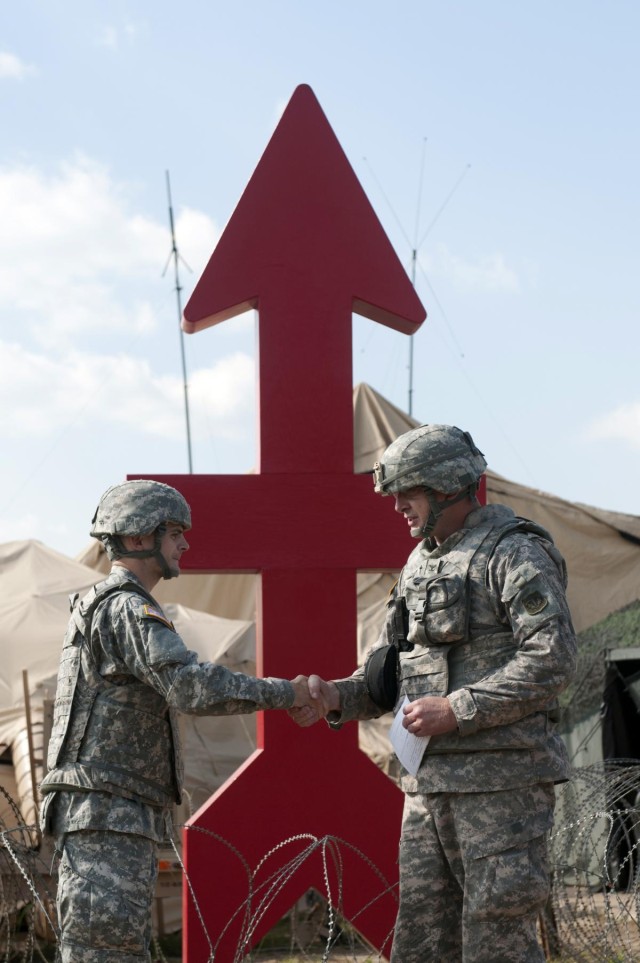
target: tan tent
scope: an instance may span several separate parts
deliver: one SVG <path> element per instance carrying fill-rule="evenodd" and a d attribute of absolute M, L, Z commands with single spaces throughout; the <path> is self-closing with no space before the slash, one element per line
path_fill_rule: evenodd
<path fill-rule="evenodd" d="M 69 593 L 87 591 L 95 583 L 95 571 L 35 541 L 0 544 L 0 635 L 2 656 L 0 660 L 0 743 L 6 727 L 24 710 L 22 672 L 28 669 L 30 686 L 32 690 L 57 671 L 62 639 L 69 616 Z"/>
<path fill-rule="evenodd" d="M 568 595 L 576 631 L 581 631 L 601 620 L 614 611 L 640 597 L 640 517 L 601 509 L 567 501 L 555 496 L 508 480 L 489 470 L 487 474 L 487 503 L 505 503 L 519 515 L 532 519 L 549 530 L 567 562 L 569 577 Z M 418 423 L 366 385 L 359 385 L 354 390 L 355 434 L 355 467 L 358 472 L 370 468 L 384 448 L 396 437 Z"/>
<path fill-rule="evenodd" d="M 604 510 L 566 501 L 553 495 L 510 481 L 488 470 L 487 475 L 487 499 L 489 503 L 501 502 L 508 505 L 518 514 L 538 522 L 549 530 L 567 561 L 569 572 L 569 598 L 576 630 L 581 631 L 601 620 L 610 613 L 640 597 L 640 517 Z M 181 602 L 191 607 L 227 617 L 249 619 L 255 618 L 255 577 L 251 575 L 197 575 L 185 574 L 179 580 L 162 583 L 157 590 L 158 600 Z M 370 468 L 383 450 L 394 438 L 419 423 L 366 385 L 360 384 L 354 390 L 355 472 L 362 472 Z M 78 557 L 78 561 L 100 571 L 108 571 L 108 561 L 100 545 L 94 541 Z M 385 594 L 376 580 L 368 585 L 375 590 L 369 596 L 361 579 L 361 609 Z M 390 577 L 383 581 L 384 588 L 392 581 Z"/>
<path fill-rule="evenodd" d="M 608 511 L 566 501 L 552 495 L 516 484 L 490 472 L 487 477 L 488 502 L 508 504 L 518 514 L 532 519 L 548 529 L 566 560 L 569 574 L 568 597 L 576 630 L 581 631 L 600 621 L 612 612 L 640 597 L 640 517 Z"/>

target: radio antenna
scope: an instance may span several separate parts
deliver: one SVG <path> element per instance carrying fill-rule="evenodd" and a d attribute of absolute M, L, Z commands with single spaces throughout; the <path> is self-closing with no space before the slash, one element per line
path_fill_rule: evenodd
<path fill-rule="evenodd" d="M 422 237 L 418 241 L 425 157 L 425 149 L 427 140 L 426 136 L 423 140 L 423 145 L 416 212 L 414 242 L 412 248 L 411 271 L 411 281 L 415 289 L 416 281 L 416 270 L 418 253 L 424 242 L 447 205 L 457 190 L 471 165 L 467 164 L 464 170 L 432 219 Z M 408 400 L 408 414 L 412 417 L 413 387 L 413 374 L 414 360 L 413 349 L 415 336 L 411 334 L 409 346 L 409 361 L 408 365 L 409 375 Z"/>
<path fill-rule="evenodd" d="M 189 474 L 193 473 L 189 410 L 188 389 L 184 342 L 184 333 L 181 326 L 182 315 L 181 298 L 181 289 L 179 274 L 179 261 L 182 260 L 186 267 L 191 270 L 179 253 L 176 242 L 174 224 L 169 171 L 166 171 L 166 181 L 170 229 L 172 246 L 168 261 L 163 272 L 163 277 L 172 259 L 174 266 L 175 290 L 176 294 L 180 340 L 185 416 Z"/>
<path fill-rule="evenodd" d="M 420 215 L 425 161 L 425 154 L 427 139 L 425 136 L 423 140 L 421 162 L 416 210 L 416 218 L 414 234 L 414 242 L 412 246 L 411 271 L 411 283 L 415 289 L 416 284 L 416 269 L 418 249 L 422 245 L 418 243 Z M 413 356 L 414 342 L 414 335 L 410 335 L 409 344 L 408 381 L 408 414 L 412 417 L 413 397 L 413 374 L 414 360 Z"/>

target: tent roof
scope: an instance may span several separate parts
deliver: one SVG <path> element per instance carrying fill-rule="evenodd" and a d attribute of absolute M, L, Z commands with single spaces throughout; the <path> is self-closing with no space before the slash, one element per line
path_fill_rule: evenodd
<path fill-rule="evenodd" d="M 611 612 L 632 602 L 640 596 L 640 517 L 570 502 L 553 495 L 511 481 L 489 470 L 487 474 L 487 499 L 489 503 L 503 502 L 520 515 L 532 519 L 549 530 L 567 562 L 569 574 L 568 596 L 577 632 L 603 619 Z M 181 601 L 190 606 L 226 616 L 253 618 L 255 611 L 255 581 L 252 575 L 202 575 L 185 573 L 180 579 L 162 583 L 157 590 L 158 601 Z M 368 470 L 386 447 L 396 436 L 420 424 L 366 384 L 358 384 L 353 391 L 354 417 L 354 468 L 357 473 Z M 95 569 L 108 572 L 109 564 L 101 546 L 94 541 L 77 559 Z"/>
<path fill-rule="evenodd" d="M 69 593 L 87 591 L 96 581 L 95 570 L 54 551 L 36 540 L 0 544 L 0 641 L 2 656 L 0 663 L 0 710 L 22 702 L 22 671 L 28 669 L 31 688 L 56 671 L 61 645 L 69 615 Z"/>
<path fill-rule="evenodd" d="M 95 580 L 95 571 L 78 560 L 73 560 L 36 540 L 25 540 L 0 544 L 0 584 L 2 588 L 2 597 L 0 604 L 6 603 L 9 599 L 14 600 L 37 597 L 44 594 L 53 594 L 66 591 L 69 582 L 91 586 Z"/>
<path fill-rule="evenodd" d="M 640 518 L 567 501 L 553 495 L 515 483 L 489 471 L 487 475 L 487 502 L 492 503 L 501 502 L 508 505 L 518 514 L 533 520 L 549 530 L 567 563 L 569 582 L 567 593 L 575 627 L 578 632 L 602 620 L 610 613 L 636 600 L 640 595 Z"/>

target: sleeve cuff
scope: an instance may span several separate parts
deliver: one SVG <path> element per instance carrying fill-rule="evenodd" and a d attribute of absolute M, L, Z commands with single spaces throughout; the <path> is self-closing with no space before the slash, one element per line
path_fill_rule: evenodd
<path fill-rule="evenodd" d="M 476 732 L 478 728 L 476 719 L 477 711 L 471 692 L 467 688 L 462 688 L 447 695 L 447 698 L 456 717 L 459 734 L 465 736 Z"/>

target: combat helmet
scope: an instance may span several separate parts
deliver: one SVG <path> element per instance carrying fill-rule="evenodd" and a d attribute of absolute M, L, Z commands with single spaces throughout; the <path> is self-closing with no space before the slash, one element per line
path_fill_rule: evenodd
<path fill-rule="evenodd" d="M 431 507 L 431 514 L 422 529 L 417 533 L 417 537 L 424 537 L 430 534 L 443 510 L 465 498 L 474 495 L 487 464 L 482 452 L 476 446 L 470 434 L 454 426 L 431 424 L 421 426 L 406 432 L 389 445 L 373 469 L 376 492 L 387 495 L 417 487 L 425 488 Z M 432 495 L 436 492 L 457 496 L 444 502 L 438 502 Z"/>
<path fill-rule="evenodd" d="M 155 480 L 135 479 L 112 486 L 102 495 L 92 521 L 91 536 L 103 542 L 110 559 L 157 557 L 161 565 L 164 579 L 174 577 L 160 551 L 160 544 L 168 523 L 173 522 L 180 525 L 186 530 L 191 529 L 191 516 L 189 506 L 183 496 L 176 489 Z M 122 535 L 145 535 L 151 533 L 155 536 L 153 549 L 129 551 L 123 546 Z"/>

